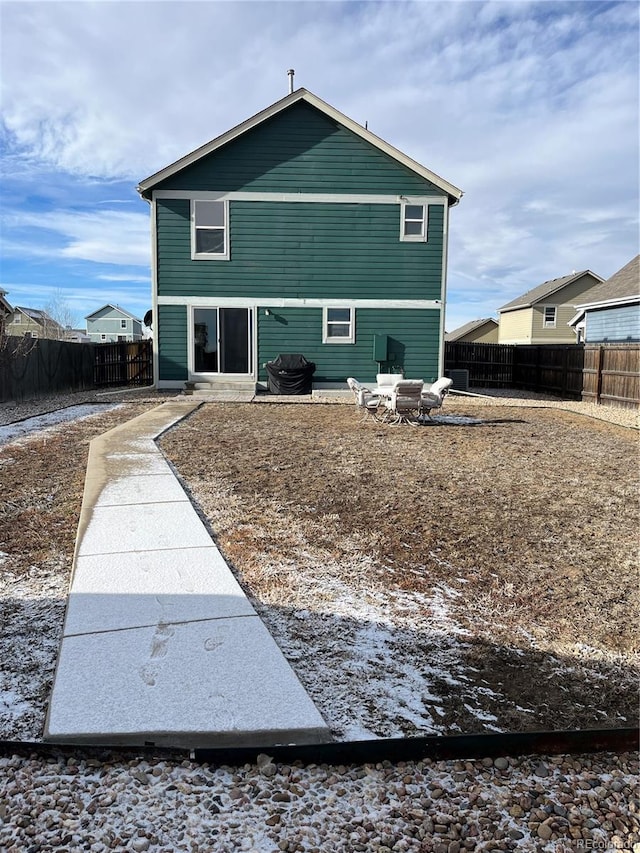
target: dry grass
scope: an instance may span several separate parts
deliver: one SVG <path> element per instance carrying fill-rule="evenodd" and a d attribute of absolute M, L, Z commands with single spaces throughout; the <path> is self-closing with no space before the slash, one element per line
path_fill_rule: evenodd
<path fill-rule="evenodd" d="M 497 716 L 499 728 L 582 727 L 621 724 L 636 717 L 635 662 L 637 658 L 637 434 L 631 430 L 556 410 L 469 407 L 456 401 L 455 412 L 483 419 L 478 426 L 391 427 L 362 422 L 350 406 L 208 404 L 164 438 L 161 444 L 209 521 L 212 532 L 287 653 L 302 630 L 293 615 L 300 607 L 326 616 L 336 613 L 336 603 L 368 604 L 405 634 L 402 653 L 411 665 L 411 642 L 419 656 L 420 618 L 404 613 L 442 589 L 456 629 L 464 629 L 464 676 L 505 701 Z M 453 687 L 442 696 L 448 728 L 468 730 L 478 721 L 467 718 L 461 691 Z M 313 689 L 311 669 L 291 659 L 303 681 Z"/>

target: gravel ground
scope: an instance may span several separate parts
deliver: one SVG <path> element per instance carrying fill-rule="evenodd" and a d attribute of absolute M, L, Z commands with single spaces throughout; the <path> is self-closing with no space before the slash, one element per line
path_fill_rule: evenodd
<path fill-rule="evenodd" d="M 112 761 L 103 766 L 95 760 L 11 756 L 0 760 L 0 848 L 7 853 L 86 850 L 97 852 L 117 850 L 205 853 L 324 851 L 334 853 L 412 851 L 419 853 L 460 853 L 464 851 L 575 851 L 614 849 L 636 853 L 640 848 L 640 829 L 636 804 L 638 763 L 635 756 L 604 754 L 595 756 L 451 761 L 422 761 L 343 766 L 273 764 L 267 755 L 239 768 L 199 766 L 188 761 Z"/>
<path fill-rule="evenodd" d="M 7 853 L 90 850 L 178 851 L 227 853 L 233 851 L 329 851 L 333 853 L 407 851 L 426 853 L 494 850 L 555 852 L 612 849 L 640 853 L 640 824 L 638 820 L 638 762 L 636 754 L 485 759 L 473 761 L 408 762 L 342 766 L 311 765 L 306 767 L 274 765 L 265 757 L 239 768 L 201 766 L 188 761 L 122 760 L 114 757 L 103 765 L 93 759 L 45 758 L 35 755 L 0 757 L 0 850 Z M 133 399 L 141 403 L 160 402 L 169 396 L 143 389 L 125 394 L 76 394 L 16 405 L 0 404 L 0 425 L 66 406 Z M 567 409 L 637 429 L 638 417 L 635 411 L 491 391 L 495 405 L 548 406 Z"/>

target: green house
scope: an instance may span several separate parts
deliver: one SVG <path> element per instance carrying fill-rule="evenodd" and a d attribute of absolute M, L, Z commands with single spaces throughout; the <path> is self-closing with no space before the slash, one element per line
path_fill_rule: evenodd
<path fill-rule="evenodd" d="M 459 202 L 462 192 L 306 90 L 302 88 L 141 182 L 137 190 L 151 206 L 153 254 L 153 301 L 157 387 L 180 388 L 191 382 L 219 388 L 241 387 L 264 388 L 268 384 L 265 364 L 281 353 L 301 353 L 316 365 L 314 388 L 343 388 L 348 375 L 370 383 L 378 372 L 403 371 L 406 377 L 434 381 L 442 372 L 449 208 Z"/>

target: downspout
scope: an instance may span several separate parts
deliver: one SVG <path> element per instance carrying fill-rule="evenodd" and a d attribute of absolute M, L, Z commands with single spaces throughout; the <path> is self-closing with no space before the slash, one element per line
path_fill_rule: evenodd
<path fill-rule="evenodd" d="M 150 201 L 151 215 L 151 235 L 152 255 L 151 262 L 152 284 L 152 313 L 153 331 L 152 342 L 153 364 L 154 388 L 158 389 L 159 375 L 159 341 L 160 327 L 158 309 L 157 255 L 157 203 L 155 199 L 155 193 L 152 193 L 152 197 Z"/>
<path fill-rule="evenodd" d="M 444 341 L 445 327 L 447 279 L 448 254 L 449 210 L 449 199 L 447 198 L 444 206 L 443 217 L 443 248 L 442 269 L 441 292 L 441 307 L 439 339 L 438 377 L 444 376 L 444 363 L 445 345 Z"/>

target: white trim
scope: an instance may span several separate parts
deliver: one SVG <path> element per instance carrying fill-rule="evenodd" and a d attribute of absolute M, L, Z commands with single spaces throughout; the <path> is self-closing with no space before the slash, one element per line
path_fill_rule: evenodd
<path fill-rule="evenodd" d="M 228 200 L 214 199 L 209 198 L 203 199 L 190 199 L 190 221 L 191 243 L 191 259 L 195 261 L 226 261 L 230 260 L 229 210 L 229 204 Z M 202 230 L 214 230 L 223 232 L 223 252 L 217 253 L 197 252 L 196 233 L 198 229 L 196 222 L 196 203 L 204 201 L 219 203 L 223 204 L 223 209 L 224 223 L 222 227 L 218 226 L 200 226 Z"/>
<path fill-rule="evenodd" d="M 448 260 L 448 240 L 449 206 L 447 205 L 444 210 L 443 215 L 443 245 L 442 262 L 441 285 L 441 300 L 442 310 L 440 316 L 439 348 L 438 359 L 438 377 L 444 376 L 444 368 L 445 346 L 444 340 L 447 290 Z"/>
<path fill-rule="evenodd" d="M 210 154 L 281 112 L 299 101 L 305 101 L 370 144 L 442 190 L 453 199 L 453 204 L 457 203 L 463 195 L 461 190 L 397 149 L 305 89 L 300 88 L 233 128 L 140 182 L 137 189 L 140 194 L 148 193 L 154 186 Z"/>
<path fill-rule="evenodd" d="M 351 306 L 339 306 L 331 304 L 323 306 L 322 311 L 322 343 L 330 345 L 337 344 L 356 344 L 355 313 L 355 309 Z M 345 337 L 331 337 L 328 333 L 329 326 L 328 311 L 333 308 L 344 310 L 349 310 L 350 314 L 348 323 L 350 331 L 349 335 Z M 341 322 L 343 326 L 346 325 L 345 321 L 330 321 L 333 323 Z"/>
<path fill-rule="evenodd" d="M 574 306 L 575 308 L 584 310 L 600 308 L 614 307 L 626 304 L 632 304 L 636 302 L 640 302 L 640 294 L 636 295 L 633 295 L 611 299 L 604 300 L 597 302 L 579 304 Z"/>
<path fill-rule="evenodd" d="M 157 205 L 156 201 L 152 199 L 150 203 L 151 207 L 151 241 L 152 245 L 151 260 L 152 294 L 152 313 L 153 335 L 152 355 L 153 363 L 152 367 L 154 379 L 154 387 L 158 388 L 162 387 L 158 378 L 159 374 L 159 342 L 160 338 L 159 329 L 158 293 L 157 256 Z"/>
<path fill-rule="evenodd" d="M 279 308 L 294 307 L 326 307 L 404 309 L 410 309 L 437 310 L 443 308 L 441 300 L 393 299 L 350 299 L 304 298 L 249 297 L 240 298 L 234 297 L 163 296 L 158 296 L 158 305 L 173 305 L 191 307 L 228 307 L 253 308 L 258 306 Z"/>
<path fill-rule="evenodd" d="M 315 193 L 249 192 L 236 192 L 185 190 L 166 190 L 158 191 L 154 190 L 152 196 L 155 201 L 164 199 L 177 200 L 240 201 L 259 202 L 304 203 L 366 204 L 381 205 L 381 204 L 396 205 L 401 203 L 447 205 L 447 197 L 435 195 L 407 196 L 399 195 Z"/>

